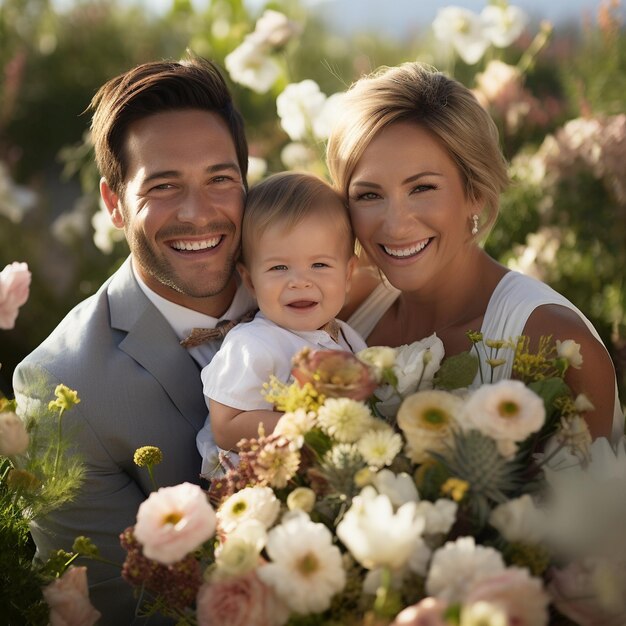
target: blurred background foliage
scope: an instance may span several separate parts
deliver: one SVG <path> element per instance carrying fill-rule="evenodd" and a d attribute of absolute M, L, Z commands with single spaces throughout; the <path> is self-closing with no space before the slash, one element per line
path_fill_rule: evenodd
<path fill-rule="evenodd" d="M 253 9 L 241 0 L 207 0 L 200 11 L 188 0 L 172 0 L 167 11 L 158 13 L 121 0 L 78 0 L 61 11 L 48 0 L 0 0 L 0 268 L 13 261 L 26 261 L 32 273 L 31 297 L 20 313 L 15 329 L 0 336 L 1 390 L 9 394 L 13 367 L 49 334 L 70 308 L 96 290 L 128 253 L 122 240 L 95 245 L 92 220 L 99 211 L 96 172 L 87 138 L 89 115 L 84 112 L 100 84 L 138 63 L 161 58 L 181 58 L 187 49 L 227 66 L 225 58 L 243 43 L 266 8 L 282 12 L 298 27 L 298 34 L 270 53 L 281 72 L 265 91 L 250 89 L 225 72 L 247 124 L 251 155 L 262 160 L 265 174 L 296 166 L 324 173 L 322 136 L 307 135 L 298 142 L 310 155 L 295 165 L 282 152 L 291 142 L 277 114 L 276 98 L 291 84 L 312 78 L 326 96 L 343 91 L 359 76 L 378 67 L 418 59 L 431 63 L 475 89 L 494 60 L 521 71 L 514 95 L 486 102 L 499 126 L 514 182 L 502 199 L 502 215 L 485 247 L 502 262 L 545 280 L 579 306 L 600 331 L 617 365 L 623 399 L 626 395 L 626 81 L 626 36 L 622 22 L 623 10 L 618 0 L 600 0 L 594 15 L 572 15 L 572 21 L 552 27 L 533 17 L 512 45 L 487 51 L 478 62 L 470 64 L 443 49 L 428 26 L 406 35 L 338 30 L 323 14 L 298 0 L 269 1 Z"/>

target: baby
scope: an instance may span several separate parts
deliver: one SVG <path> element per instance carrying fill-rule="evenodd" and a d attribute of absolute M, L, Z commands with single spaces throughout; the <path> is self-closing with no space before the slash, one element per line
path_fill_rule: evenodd
<path fill-rule="evenodd" d="M 240 439 L 256 437 L 261 422 L 266 434 L 270 434 L 281 416 L 262 396 L 263 385 L 273 375 L 284 382 L 289 381 L 292 357 L 302 348 L 345 350 L 356 352 L 367 347 L 362 338 L 346 324 L 334 318 L 344 305 L 355 263 L 354 239 L 347 210 L 340 198 L 327 183 L 310 174 L 288 172 L 272 176 L 252 188 L 248 196 L 242 224 L 242 253 L 238 268 L 244 283 L 257 299 L 259 311 L 252 321 L 235 326 L 226 336 L 217 356 L 200 373 L 210 414 L 204 429 L 211 428 L 214 440 L 221 449 L 233 449 Z"/>

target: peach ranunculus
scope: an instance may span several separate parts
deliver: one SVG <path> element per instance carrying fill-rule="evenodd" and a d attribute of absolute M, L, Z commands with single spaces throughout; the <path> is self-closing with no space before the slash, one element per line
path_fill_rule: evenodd
<path fill-rule="evenodd" d="M 45 600 L 50 608 L 49 622 L 51 626 L 90 626 L 96 623 L 101 616 L 100 612 L 94 608 L 89 599 L 87 580 L 87 567 L 70 567 L 60 578 L 43 588 L 42 592 Z"/>
<path fill-rule="evenodd" d="M 181 560 L 188 554 L 214 535 L 217 523 L 216 514 L 209 502 L 207 495 L 199 486 L 187 482 L 171 487 L 162 488 L 152 493 L 139 507 L 133 536 L 143 545 L 143 555 L 162 564 L 171 564 Z"/>
<path fill-rule="evenodd" d="M 0 329 L 8 330 L 13 328 L 18 314 L 19 308 L 28 300 L 31 278 L 31 274 L 26 263 L 13 262 L 5 267 L 0 273 Z"/>
<path fill-rule="evenodd" d="M 197 595 L 196 612 L 199 626 L 282 626 L 289 619 L 289 612 L 285 606 L 276 596 L 274 590 L 267 586 L 258 578 L 255 570 L 243 576 L 212 582 L 207 582 L 202 585 Z"/>
<path fill-rule="evenodd" d="M 506 613 L 509 624 L 515 624 L 519 626 L 544 626 L 548 624 L 548 611 L 549 597 L 543 588 L 541 580 L 531 576 L 527 569 L 515 567 L 510 567 L 491 576 L 481 578 L 472 585 L 464 599 L 463 604 L 468 605 L 480 602 L 486 602 L 498 607 Z"/>
<path fill-rule="evenodd" d="M 406 608 L 397 615 L 391 626 L 448 626 L 449 622 L 445 620 L 444 613 L 447 607 L 446 603 L 441 600 L 429 597 L 424 599 L 417 604 Z"/>
<path fill-rule="evenodd" d="M 312 350 L 304 347 L 293 359 L 292 375 L 302 387 L 308 382 L 320 393 L 330 398 L 342 397 L 357 400 L 363 400 L 369 397 L 377 387 L 376 375 L 369 366 L 347 351 L 331 350 Z"/>

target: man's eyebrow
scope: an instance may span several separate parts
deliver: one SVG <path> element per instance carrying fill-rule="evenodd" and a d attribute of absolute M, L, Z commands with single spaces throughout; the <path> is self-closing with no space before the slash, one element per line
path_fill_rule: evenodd
<path fill-rule="evenodd" d="M 231 170 L 237 172 L 235 173 L 240 174 L 240 169 L 237 163 L 231 162 L 225 162 L 212 165 L 206 168 L 206 172 L 210 174 L 218 172 Z M 175 178 L 180 177 L 182 173 L 177 170 L 160 170 L 152 173 L 145 178 L 143 182 L 150 182 L 157 179 L 168 178 Z"/>

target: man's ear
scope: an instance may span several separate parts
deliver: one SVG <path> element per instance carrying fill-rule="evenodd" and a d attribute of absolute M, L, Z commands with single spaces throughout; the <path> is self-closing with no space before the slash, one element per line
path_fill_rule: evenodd
<path fill-rule="evenodd" d="M 346 285 L 346 294 L 350 292 L 351 286 L 351 282 L 353 274 L 358 262 L 358 258 L 356 255 L 352 255 L 348 262 L 347 266 Z"/>
<path fill-rule="evenodd" d="M 110 215 L 112 222 L 116 228 L 123 229 L 125 224 L 124 221 L 124 217 L 122 212 L 118 195 L 112 191 L 104 177 L 100 181 L 100 193 L 104 203 Z"/>
<path fill-rule="evenodd" d="M 243 283 L 253 296 L 255 295 L 255 291 L 253 283 L 249 272 L 243 263 L 239 262 L 236 265 L 238 271 L 241 277 Z"/>

